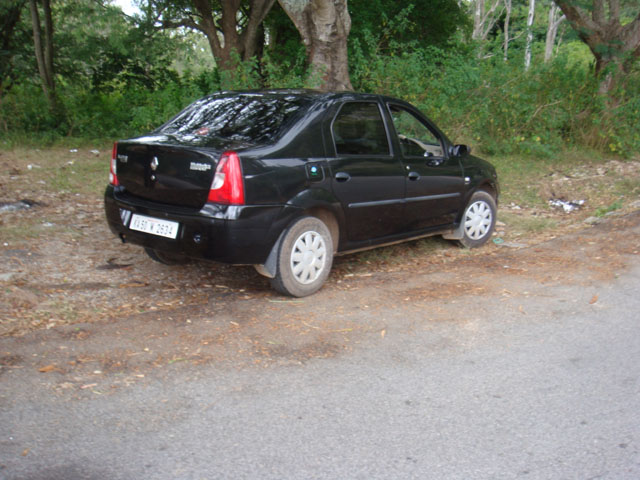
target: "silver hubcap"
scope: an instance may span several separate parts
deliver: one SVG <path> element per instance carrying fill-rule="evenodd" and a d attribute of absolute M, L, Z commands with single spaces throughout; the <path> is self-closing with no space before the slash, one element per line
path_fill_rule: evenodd
<path fill-rule="evenodd" d="M 487 235 L 491 227 L 492 221 L 492 212 L 490 207 L 485 201 L 478 201 L 470 205 L 465 214 L 465 221 L 464 226 L 467 237 L 473 240 L 478 240 Z"/>
<path fill-rule="evenodd" d="M 318 279 L 324 269 L 326 260 L 326 247 L 323 237 L 318 233 L 314 231 L 308 231 L 299 236 L 294 244 L 291 259 L 291 267 L 293 274 L 297 281 L 303 284 L 308 284 L 313 282 Z"/>

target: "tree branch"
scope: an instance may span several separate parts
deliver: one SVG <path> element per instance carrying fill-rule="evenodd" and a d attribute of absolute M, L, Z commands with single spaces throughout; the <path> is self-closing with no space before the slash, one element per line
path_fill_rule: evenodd
<path fill-rule="evenodd" d="M 598 29 L 596 23 L 587 15 L 585 11 L 575 5 L 575 2 L 568 0 L 554 0 L 556 4 L 562 11 L 574 29 L 578 32 L 584 31 L 586 29 L 592 32 L 596 31 Z"/>

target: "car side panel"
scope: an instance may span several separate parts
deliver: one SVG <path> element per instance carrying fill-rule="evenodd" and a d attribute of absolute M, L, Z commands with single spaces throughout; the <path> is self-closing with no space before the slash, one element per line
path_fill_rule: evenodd
<path fill-rule="evenodd" d="M 446 225 L 454 222 L 463 205 L 464 180 L 462 176 L 462 169 L 457 158 L 446 158 L 441 165 L 430 165 L 426 159 L 403 159 L 404 164 L 409 167 L 407 171 L 418 175 L 418 177 L 407 177 L 406 209 L 405 213 L 407 221 L 406 229 L 413 231 L 431 227 Z"/>
<path fill-rule="evenodd" d="M 328 160 L 332 191 L 341 204 L 346 223 L 345 244 L 354 244 L 364 242 L 374 242 L 379 238 L 398 233 L 402 229 L 404 206 L 405 184 L 403 168 L 398 159 L 394 157 L 389 140 L 388 127 L 378 98 L 369 98 L 365 101 L 355 101 L 351 99 L 336 104 L 327 114 L 324 124 L 324 133 L 328 141 Z M 337 154 L 334 136 L 332 130 L 332 122 L 335 122 L 343 107 L 349 104 L 375 104 L 379 112 L 384 128 L 389 152 L 383 155 L 363 154 Z"/>

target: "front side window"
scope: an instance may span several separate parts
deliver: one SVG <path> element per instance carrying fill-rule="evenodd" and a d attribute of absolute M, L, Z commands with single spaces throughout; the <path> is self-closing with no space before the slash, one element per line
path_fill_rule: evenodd
<path fill-rule="evenodd" d="M 343 105 L 335 119 L 332 127 L 337 155 L 389 155 L 390 151 L 385 127 L 377 103 L 371 102 L 350 102 Z"/>
<path fill-rule="evenodd" d="M 408 111 L 400 107 L 390 104 L 389 108 L 398 137 L 402 152 L 405 157 L 419 156 L 424 157 L 443 157 L 443 152 L 442 144 L 436 135 L 424 124 L 418 118 Z"/>

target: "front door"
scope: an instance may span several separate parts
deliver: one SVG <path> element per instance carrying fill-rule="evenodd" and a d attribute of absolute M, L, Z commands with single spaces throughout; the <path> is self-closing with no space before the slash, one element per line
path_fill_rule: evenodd
<path fill-rule="evenodd" d="M 408 231 L 417 231 L 453 223 L 461 207 L 464 184 L 461 166 L 457 158 L 447 155 L 444 141 L 439 134 L 414 112 L 402 106 L 390 104 L 389 109 L 393 122 L 406 175 L 406 202 L 405 217 Z"/>

